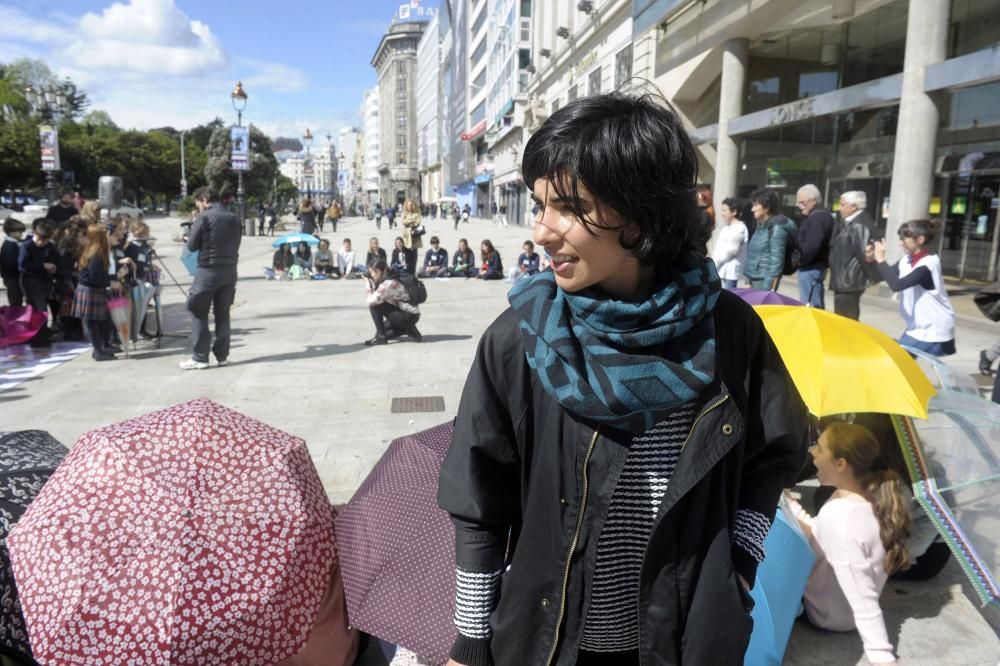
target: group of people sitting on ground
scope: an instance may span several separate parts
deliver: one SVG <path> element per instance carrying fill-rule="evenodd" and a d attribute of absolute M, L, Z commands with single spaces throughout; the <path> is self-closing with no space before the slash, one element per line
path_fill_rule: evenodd
<path fill-rule="evenodd" d="M 321 279 L 338 279 L 342 278 L 357 279 L 368 273 L 366 266 L 359 263 L 350 238 L 345 238 L 341 248 L 335 253 L 331 250 L 329 240 L 321 239 L 317 248 L 314 252 L 307 242 L 299 242 L 293 251 L 290 243 L 283 243 L 274 253 L 270 269 L 265 268 L 265 274 L 268 279 L 289 280 L 308 278 Z"/>
<path fill-rule="evenodd" d="M 542 258 L 535 251 L 533 241 L 526 241 L 523 245 L 523 253 L 519 256 L 517 265 L 509 269 L 505 275 L 501 256 L 489 239 L 482 241 L 478 263 L 466 239 L 460 239 L 457 249 L 452 256 L 450 266 L 448 251 L 440 247 L 440 241 L 436 235 L 430 238 L 431 247 L 425 254 L 423 264 L 415 273 L 421 277 L 447 278 L 452 277 L 476 278 L 486 280 L 495 280 L 506 279 L 510 282 L 536 274 L 542 269 Z M 397 250 L 394 250 L 392 265 L 402 271 L 412 273 L 416 255 L 410 255 L 407 260 L 397 262 Z"/>

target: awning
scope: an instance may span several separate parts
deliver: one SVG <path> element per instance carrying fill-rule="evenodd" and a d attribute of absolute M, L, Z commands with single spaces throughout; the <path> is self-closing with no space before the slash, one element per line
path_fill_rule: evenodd
<path fill-rule="evenodd" d="M 474 178 L 474 181 L 477 185 L 482 184 L 488 184 L 491 179 L 491 174 L 487 173 L 482 174 L 478 175 Z"/>
<path fill-rule="evenodd" d="M 495 176 L 493 180 L 494 186 L 503 186 L 512 183 L 516 183 L 520 184 L 522 177 L 520 171 L 515 169 L 515 170 L 507 172 L 501 175 Z"/>
<path fill-rule="evenodd" d="M 486 119 L 483 119 L 470 130 L 461 134 L 461 141 L 470 141 L 475 139 L 486 132 Z"/>
<path fill-rule="evenodd" d="M 958 175 L 962 174 L 993 175 L 1000 173 L 1000 152 L 974 152 L 962 155 L 945 155 L 941 159 L 938 171 L 939 175 Z"/>

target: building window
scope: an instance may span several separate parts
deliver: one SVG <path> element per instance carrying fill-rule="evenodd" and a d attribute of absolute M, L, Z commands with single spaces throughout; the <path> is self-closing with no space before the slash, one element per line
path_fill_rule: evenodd
<path fill-rule="evenodd" d="M 407 79 L 404 75 L 397 78 L 397 92 L 405 92 L 407 89 Z"/>
<path fill-rule="evenodd" d="M 520 15 L 523 17 L 531 17 L 532 4 L 531 0 L 521 0 L 520 7 Z"/>
<path fill-rule="evenodd" d="M 520 42 L 531 42 L 531 22 L 530 18 L 522 18 L 520 21 Z"/>
<path fill-rule="evenodd" d="M 478 18 L 476 18 L 472 26 L 471 35 L 474 36 L 478 34 L 484 23 L 488 12 L 485 10 L 480 12 Z"/>
<path fill-rule="evenodd" d="M 573 85 L 575 86 L 570 87 L 568 91 L 568 102 L 574 102 L 578 97 L 578 85 Z"/>
<path fill-rule="evenodd" d="M 407 64 L 405 60 L 401 60 L 396 62 L 396 68 L 397 74 L 401 75 L 405 75 L 407 72 Z"/>
<path fill-rule="evenodd" d="M 405 129 L 407 125 L 407 117 L 404 115 L 399 115 L 397 120 L 398 128 Z"/>
<path fill-rule="evenodd" d="M 486 72 L 484 68 L 476 77 L 473 81 L 472 85 L 475 89 L 472 94 L 475 95 L 485 86 Z"/>
<path fill-rule="evenodd" d="M 524 48 L 518 50 L 518 69 L 527 69 L 531 64 L 531 54 L 530 49 Z"/>
<path fill-rule="evenodd" d="M 397 147 L 404 150 L 407 146 L 407 139 L 405 135 L 401 133 L 397 135 Z"/>
<path fill-rule="evenodd" d="M 405 151 L 399 151 L 397 154 L 397 164 L 407 164 L 407 155 Z"/>
<path fill-rule="evenodd" d="M 471 57 L 471 63 L 473 68 L 477 65 L 482 58 L 485 53 L 486 49 L 486 45 L 487 39 L 483 38 L 480 42 L 479 46 L 476 48 Z"/>
<path fill-rule="evenodd" d="M 632 44 L 629 44 L 626 48 L 618 52 L 615 59 L 615 85 L 616 89 L 620 89 L 632 76 L 632 69 L 633 53 Z"/>
<path fill-rule="evenodd" d="M 485 102 L 486 101 L 482 102 L 472 111 L 470 119 L 471 124 L 474 125 L 485 118 Z"/>
<path fill-rule="evenodd" d="M 590 95 L 599 95 L 601 92 L 601 79 L 602 69 L 600 66 L 589 74 L 588 93 Z"/>

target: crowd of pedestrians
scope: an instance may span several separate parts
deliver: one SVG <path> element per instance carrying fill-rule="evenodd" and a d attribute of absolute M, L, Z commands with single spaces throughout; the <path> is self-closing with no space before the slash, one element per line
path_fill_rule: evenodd
<path fill-rule="evenodd" d="M 144 283 L 159 285 L 159 271 L 153 264 L 154 253 L 149 228 L 144 222 L 118 215 L 108 219 L 101 219 L 99 205 L 65 193 L 47 212 L 46 217 L 33 220 L 30 232 L 23 223 L 11 217 L 3 222 L 5 236 L 0 256 L 3 280 L 9 306 L 29 305 L 33 310 L 48 313 L 46 323 L 30 341 L 31 346 L 48 347 L 55 341 L 87 340 L 92 344 L 94 360 L 102 361 L 113 360 L 125 342 L 111 325 L 107 301 L 110 296 L 128 296 L 133 286 Z M 144 318 L 140 317 L 140 329 L 134 333 L 148 338 Z"/>

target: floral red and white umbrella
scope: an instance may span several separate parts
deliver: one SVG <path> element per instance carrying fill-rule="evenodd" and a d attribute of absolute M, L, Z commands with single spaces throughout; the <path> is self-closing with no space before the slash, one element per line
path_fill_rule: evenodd
<path fill-rule="evenodd" d="M 208 400 L 197 400 L 87 433 L 77 443 L 7 539 L 34 655 L 41 664 L 119 665 L 124 664 L 273 664 L 299 651 L 305 643 L 328 585 L 334 554 L 334 533 L 329 503 L 303 441 Z"/>

